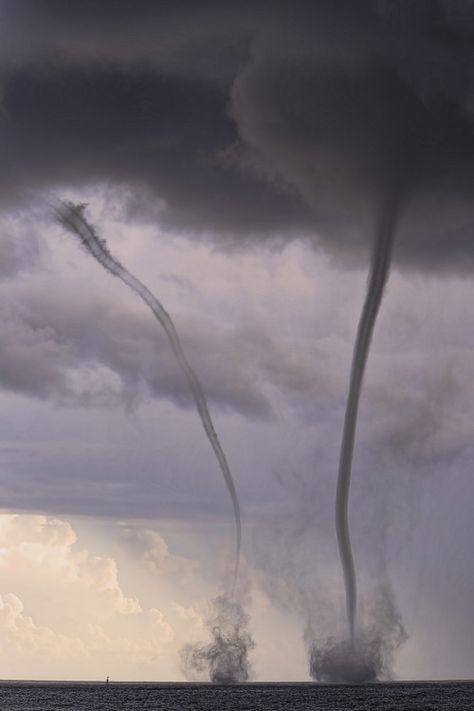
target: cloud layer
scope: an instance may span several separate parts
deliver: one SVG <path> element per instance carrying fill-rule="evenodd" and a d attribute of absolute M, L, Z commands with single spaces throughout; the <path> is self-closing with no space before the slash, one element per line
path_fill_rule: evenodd
<path fill-rule="evenodd" d="M 31 191 L 101 182 L 131 186 L 130 215 L 159 220 L 162 226 L 246 241 L 254 237 L 309 235 L 348 262 L 372 236 L 374 216 L 390 191 L 402 205 L 398 256 L 417 266 L 464 269 L 471 266 L 471 234 L 474 221 L 470 198 L 474 149 L 472 41 L 474 30 L 473 6 L 467 0 L 402 3 L 361 2 L 276 3 L 271 15 L 254 3 L 234 4 L 166 5 L 140 2 L 131 10 L 125 2 L 99 8 L 89 3 L 70 3 L 67 14 L 56 2 L 23 2 L 20 10 L 9 0 L 3 4 L 3 93 L 0 138 L 4 148 L 0 184 L 3 201 L 31 201 Z"/>
<path fill-rule="evenodd" d="M 192 418 L 186 388 L 154 323 L 52 226 L 48 200 L 57 197 L 89 202 L 93 221 L 123 261 L 164 298 L 193 356 L 239 482 L 248 534 L 244 547 L 269 624 L 252 615 L 260 629 L 257 675 L 282 678 L 297 649 L 300 656 L 290 674 L 307 679 L 300 631 L 311 622 L 323 639 L 334 633 L 342 604 L 332 530 L 334 479 L 351 345 L 365 278 L 364 268 L 377 214 L 390 193 L 401 211 L 395 257 L 407 272 L 394 271 L 376 335 L 362 406 L 353 493 L 354 547 L 361 569 L 361 597 L 369 620 L 381 582 L 373 572 L 390 569 L 409 638 L 399 667 L 404 674 L 472 675 L 471 483 L 474 322 L 467 306 L 474 296 L 468 280 L 473 260 L 473 4 L 467 0 L 395 2 L 274 2 L 271 13 L 259 3 L 168 3 L 74 2 L 4 0 L 0 5 L 0 205 L 0 288 L 3 337 L 0 345 L 2 505 L 13 510 L 123 518 L 122 538 L 149 579 L 140 591 L 121 582 L 115 557 L 77 545 L 70 525 L 55 518 L 17 518 L 4 529 L 0 624 L 19 667 L 32 648 L 51 663 L 53 649 L 63 650 L 67 664 L 86 655 L 92 666 L 101 654 L 137 660 L 136 669 L 151 669 L 147 660 L 169 650 L 171 616 L 155 601 L 164 578 L 187 596 L 175 602 L 173 630 L 190 627 L 200 640 L 203 622 L 195 604 L 197 558 L 210 582 L 223 566 L 229 509 Z M 69 610 L 87 596 L 88 631 L 65 615 L 62 627 L 51 619 L 50 595 L 55 588 L 66 594 Z M 180 522 L 179 556 L 170 555 L 166 541 L 148 526 L 155 520 Z M 428 269 L 453 273 L 443 281 L 413 274 Z M 133 517 L 147 521 L 146 530 L 132 530 Z M 325 255 L 312 253 L 307 243 L 325 249 Z"/>

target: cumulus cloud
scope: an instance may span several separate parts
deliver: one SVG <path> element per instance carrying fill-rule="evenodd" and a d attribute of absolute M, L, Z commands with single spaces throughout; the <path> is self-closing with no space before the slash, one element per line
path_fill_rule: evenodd
<path fill-rule="evenodd" d="M 32 582 L 35 578 L 48 579 L 52 583 L 74 590 L 75 595 L 80 594 L 81 588 L 86 595 L 92 592 L 100 603 L 100 607 L 104 612 L 108 609 L 110 614 L 139 614 L 142 610 L 138 599 L 125 596 L 119 584 L 116 562 L 112 559 L 91 555 L 86 549 L 76 550 L 74 546 L 78 538 L 68 521 L 44 516 L 3 515 L 0 520 L 0 574 L 4 581 L 11 575 L 28 577 Z"/>
<path fill-rule="evenodd" d="M 152 574 L 175 579 L 178 584 L 189 584 L 198 567 L 195 561 L 183 556 L 171 555 L 168 544 L 159 532 L 150 528 L 121 526 L 118 530 L 120 537 L 139 559 L 145 568 Z M 176 608 L 183 619 L 197 619 L 196 614 L 191 608 L 187 608 L 177 605 Z"/>
<path fill-rule="evenodd" d="M 26 668 L 36 665 L 43 668 L 44 672 L 47 668 L 43 660 L 47 659 L 49 665 L 62 663 L 65 658 L 77 662 L 86 651 L 86 646 L 80 638 L 72 638 L 57 632 L 46 626 L 35 624 L 34 620 L 25 611 L 23 602 L 13 593 L 0 594 L 0 628 L 2 636 L 2 644 L 0 648 L 0 657 L 5 676 L 14 678 L 21 674 L 21 664 Z"/>
<path fill-rule="evenodd" d="M 97 677 L 94 665 L 100 665 L 99 677 L 106 669 L 131 669 L 132 677 L 137 669 L 148 669 L 149 674 L 153 674 L 153 660 L 165 653 L 174 639 L 174 630 L 161 610 L 153 606 L 144 608 L 136 597 L 126 595 L 120 586 L 116 560 L 95 554 L 78 545 L 78 536 L 68 520 L 44 516 L 4 515 L 0 516 L 0 627 L 2 640 L 0 655 L 5 671 L 15 677 L 29 678 L 33 675 L 49 678 L 55 674 L 84 678 L 84 673 Z"/>

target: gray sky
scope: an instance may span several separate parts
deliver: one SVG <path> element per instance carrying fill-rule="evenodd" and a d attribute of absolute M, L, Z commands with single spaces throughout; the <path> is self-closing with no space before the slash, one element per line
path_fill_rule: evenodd
<path fill-rule="evenodd" d="M 245 579 L 255 640 L 254 675 L 260 679 L 308 679 L 303 633 L 309 618 L 324 634 L 338 628 L 345 607 L 332 518 L 338 455 L 354 336 L 364 294 L 374 219 L 388 192 L 397 191 L 400 208 L 394 267 L 378 321 L 363 392 L 355 456 L 350 511 L 363 614 L 374 614 L 383 588 L 389 584 L 408 636 L 394 659 L 395 674 L 410 678 L 472 677 L 474 653 L 470 607 L 474 590 L 472 501 L 474 328 L 472 279 L 474 109 L 472 50 L 473 6 L 470 2 L 357 3 L 276 3 L 271 16 L 260 3 L 107 3 L 9 2 L 1 2 L 0 307 L 4 332 L 0 352 L 1 419 L 0 628 L 16 651 L 12 658 L 0 651 L 1 676 L 77 677 L 181 678 L 178 655 L 182 643 L 202 637 L 206 604 L 221 586 L 232 545 L 232 512 L 225 488 L 166 338 L 142 303 L 101 269 L 54 221 L 48 203 L 58 198 L 88 203 L 88 216 L 118 258 L 158 296 L 171 314 L 202 383 L 240 495 L 243 512 Z M 105 657 L 111 662 L 103 672 L 96 664 Z"/>

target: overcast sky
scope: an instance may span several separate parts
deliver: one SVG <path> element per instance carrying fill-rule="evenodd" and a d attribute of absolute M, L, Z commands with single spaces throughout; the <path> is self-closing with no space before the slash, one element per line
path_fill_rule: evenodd
<path fill-rule="evenodd" d="M 309 679 L 303 635 L 309 621 L 325 634 L 338 633 L 344 614 L 344 595 L 333 520 L 338 458 L 354 338 L 364 297 L 374 227 L 387 202 L 396 204 L 397 226 L 393 268 L 379 316 L 364 385 L 355 453 L 350 511 L 362 614 L 375 615 L 388 588 L 408 636 L 394 658 L 394 674 L 403 678 L 458 678 L 474 676 L 473 568 L 474 436 L 474 201 L 474 65 L 474 5 L 469 0 L 337 1 L 257 3 L 0 0 L 0 309 L 4 333 L 0 343 L 0 678 L 184 679 L 178 654 L 183 644 L 204 638 L 208 602 L 222 589 L 233 548 L 232 510 L 227 491 L 163 331 L 137 296 L 103 270 L 55 220 L 50 206 L 59 198 L 87 204 L 87 218 L 120 261 L 158 297 L 173 318 L 186 351 L 201 381 L 241 499 L 243 530 L 242 582 L 256 646 L 252 655 L 254 679 Z"/>

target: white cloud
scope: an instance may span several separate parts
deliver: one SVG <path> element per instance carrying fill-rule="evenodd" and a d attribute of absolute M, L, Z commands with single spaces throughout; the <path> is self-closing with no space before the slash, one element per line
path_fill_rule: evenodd
<path fill-rule="evenodd" d="M 117 531 L 124 543 L 131 549 L 148 572 L 154 575 L 171 576 L 178 579 L 181 584 L 189 583 L 198 568 L 196 561 L 183 556 L 171 555 L 168 545 L 162 535 L 157 531 L 143 526 L 138 527 L 120 526 Z"/>
<path fill-rule="evenodd" d="M 21 678 L 67 676 L 77 678 L 96 677 L 106 666 L 109 672 L 130 679 L 144 674 L 153 679 L 153 659 L 167 654 L 176 634 L 162 611 L 155 607 L 144 608 L 136 595 L 127 595 L 120 586 L 117 563 L 114 559 L 95 554 L 80 546 L 76 532 L 67 520 L 46 516 L 2 514 L 0 520 L 0 658 L 8 656 L 7 675 Z"/>
<path fill-rule="evenodd" d="M 32 579 L 38 577 L 51 583 L 86 593 L 92 592 L 110 613 L 137 614 L 142 611 L 137 598 L 125 596 L 118 582 L 117 565 L 113 559 L 93 555 L 85 549 L 76 550 L 77 536 L 69 523 L 65 520 L 44 516 L 2 515 L 0 519 L 0 575 L 5 579 L 20 572 Z"/>

